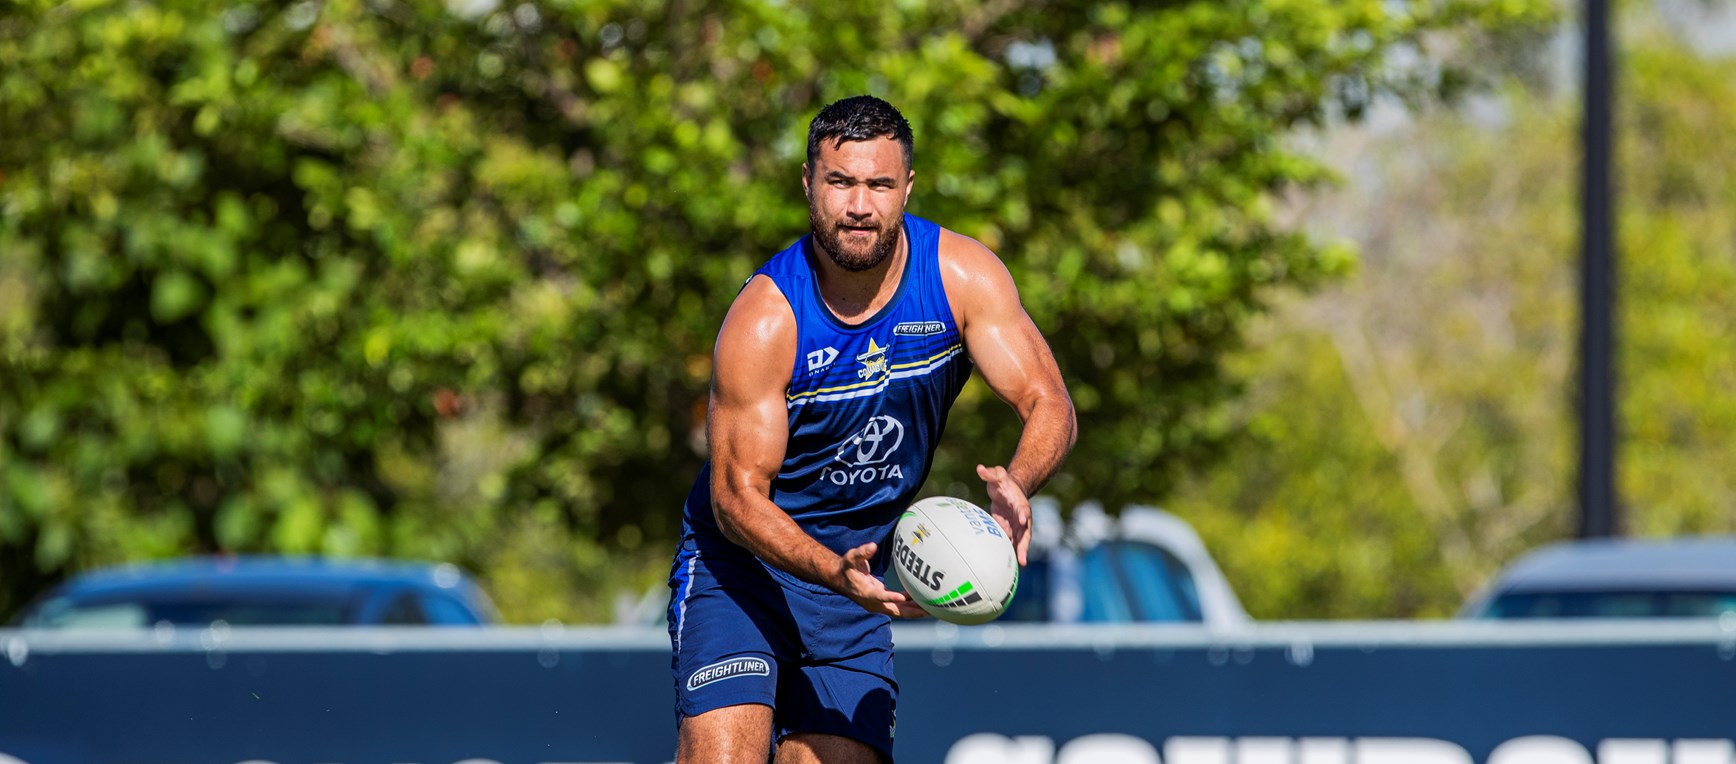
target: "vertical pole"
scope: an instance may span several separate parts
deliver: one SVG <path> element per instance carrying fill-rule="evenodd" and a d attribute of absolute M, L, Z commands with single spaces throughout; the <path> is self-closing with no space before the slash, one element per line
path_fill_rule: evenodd
<path fill-rule="evenodd" d="M 1582 215 L 1583 229 L 1583 268 L 1581 286 L 1581 384 L 1580 397 L 1581 449 L 1579 491 L 1581 509 L 1579 536 L 1586 539 L 1620 534 L 1616 489 L 1614 365 L 1615 340 L 1613 331 L 1615 267 L 1614 239 L 1615 220 L 1611 187 L 1612 119 L 1612 77 L 1608 0 L 1584 0 L 1584 90 Z"/>

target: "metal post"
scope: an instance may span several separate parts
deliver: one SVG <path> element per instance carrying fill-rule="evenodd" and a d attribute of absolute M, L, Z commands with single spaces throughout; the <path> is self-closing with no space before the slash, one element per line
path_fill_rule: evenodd
<path fill-rule="evenodd" d="M 1586 0 L 1584 8 L 1584 93 L 1582 214 L 1583 228 L 1583 267 L 1581 287 L 1581 383 L 1580 398 L 1581 448 L 1579 491 L 1581 509 L 1579 536 L 1585 538 L 1614 536 L 1620 533 L 1615 467 L 1614 324 L 1615 280 L 1614 232 L 1615 220 L 1611 187 L 1612 119 L 1612 78 L 1608 0 Z"/>

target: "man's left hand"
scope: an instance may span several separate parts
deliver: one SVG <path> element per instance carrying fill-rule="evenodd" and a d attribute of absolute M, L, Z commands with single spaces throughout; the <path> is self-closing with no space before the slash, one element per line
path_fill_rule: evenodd
<path fill-rule="evenodd" d="M 980 464 L 976 467 L 979 477 L 986 482 L 991 504 L 989 511 L 1007 534 L 1015 549 L 1019 565 L 1026 566 L 1031 526 L 1031 511 L 1023 487 L 1018 484 L 1003 466 L 988 467 Z"/>

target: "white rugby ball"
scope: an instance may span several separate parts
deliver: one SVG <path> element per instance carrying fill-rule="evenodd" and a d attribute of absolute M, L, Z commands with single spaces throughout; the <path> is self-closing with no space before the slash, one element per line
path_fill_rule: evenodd
<path fill-rule="evenodd" d="M 963 625 L 983 624 L 1003 614 L 1016 591 L 1019 572 L 1015 550 L 1003 530 L 988 512 L 967 501 L 949 497 L 931 497 L 914 503 L 901 517 L 894 532 L 892 562 L 906 593 L 936 618 Z"/>

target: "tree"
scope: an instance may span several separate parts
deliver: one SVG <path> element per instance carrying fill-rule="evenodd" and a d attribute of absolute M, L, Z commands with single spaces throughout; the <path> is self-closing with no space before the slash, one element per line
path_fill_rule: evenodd
<path fill-rule="evenodd" d="M 1575 518 L 1578 190 L 1578 99 L 1515 83 L 1477 119 L 1442 112 L 1373 140 L 1355 161 L 1371 182 L 1349 184 L 1336 199 L 1321 199 L 1301 213 L 1321 229 L 1354 236 L 1364 254 L 1358 277 L 1287 304 L 1268 319 L 1234 369 L 1256 379 L 1239 416 L 1249 434 L 1223 463 L 1203 473 L 1172 506 L 1197 522 L 1256 615 L 1287 618 L 1440 616 L 1449 614 L 1501 565 L 1533 547 L 1572 534 Z M 1732 61 L 1703 59 L 1663 30 L 1650 8 L 1627 13 L 1619 97 L 1620 321 L 1620 491 L 1635 535 L 1731 531 L 1732 406 L 1719 391 L 1736 365 L 1727 341 L 1736 271 L 1729 261 L 1732 159 L 1715 148 L 1736 122 Z"/>
<path fill-rule="evenodd" d="M 526 3 L 340 0 L 212 5 L 179 0 L 148 5 L 28 1 L 0 13 L 0 287 L 17 298 L 0 319 L 0 579 L 0 612 L 77 568 L 124 559 L 218 550 L 422 556 L 455 560 L 481 572 L 511 618 L 596 617 L 610 590 L 655 579 L 676 528 L 680 501 L 703 455 L 703 413 L 713 331 L 741 279 L 805 228 L 797 175 L 806 120 L 826 101 L 857 92 L 878 93 L 904 108 L 918 131 L 916 211 L 980 239 L 1004 255 L 1068 373 L 1086 437 L 1053 493 L 1117 503 L 1161 495 L 1181 470 L 1210 460 L 1228 431 L 1236 386 L 1220 362 L 1271 295 L 1342 274 L 1352 258 L 1277 224 L 1275 196 L 1325 179 L 1319 164 L 1285 147 L 1281 135 L 1389 92 L 1426 99 L 1461 82 L 1451 67 L 1394 63 L 1424 37 L 1537 19 L 1541 3 L 1266 1 L 1173 3 L 1151 8 L 1091 2 L 792 7 L 770 0 Z M 1016 421 L 979 384 L 962 398 L 930 490 L 976 491 L 968 465 L 1009 458 Z"/>

